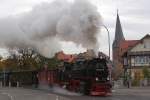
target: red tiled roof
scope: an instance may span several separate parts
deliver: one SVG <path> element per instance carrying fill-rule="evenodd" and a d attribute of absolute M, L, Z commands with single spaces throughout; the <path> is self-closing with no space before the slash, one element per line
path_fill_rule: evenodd
<path fill-rule="evenodd" d="M 75 56 L 70 54 L 66 54 L 62 51 L 60 52 L 58 52 L 56 57 L 57 57 L 58 60 L 62 60 L 68 62 L 73 62 L 71 61 L 75 60 Z"/>
<path fill-rule="evenodd" d="M 140 40 L 124 40 L 126 41 L 122 41 L 120 44 L 120 55 L 122 55 L 131 47 L 132 47 L 137 44 Z"/>
<path fill-rule="evenodd" d="M 146 38 L 150 38 L 150 35 L 149 34 L 145 35 L 142 39 L 138 40 L 126 40 L 121 42 L 119 48 L 120 46 L 119 51 L 119 55 L 121 56 L 126 52 L 130 49 L 128 48 L 131 48 L 141 41 Z"/>

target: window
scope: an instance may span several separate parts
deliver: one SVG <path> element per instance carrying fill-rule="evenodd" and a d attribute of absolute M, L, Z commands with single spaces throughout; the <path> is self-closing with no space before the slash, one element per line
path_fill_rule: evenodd
<path fill-rule="evenodd" d="M 145 66 L 149 65 L 150 61 L 150 57 L 148 56 L 135 56 L 135 58 L 131 58 L 131 62 L 132 66 Z"/>
<path fill-rule="evenodd" d="M 134 66 L 135 66 L 135 57 L 131 57 L 131 65 Z"/>
<path fill-rule="evenodd" d="M 146 45 L 147 44 L 144 44 L 144 48 L 147 48 Z"/>
<path fill-rule="evenodd" d="M 127 58 L 124 58 L 124 65 L 128 65 L 128 63 Z"/>
<path fill-rule="evenodd" d="M 140 60 L 140 58 L 141 57 L 137 56 L 135 58 L 135 63 L 138 64 L 139 64 Z"/>
<path fill-rule="evenodd" d="M 140 64 L 144 64 L 144 57 L 142 55 L 140 58 L 140 63 L 139 61 Z"/>

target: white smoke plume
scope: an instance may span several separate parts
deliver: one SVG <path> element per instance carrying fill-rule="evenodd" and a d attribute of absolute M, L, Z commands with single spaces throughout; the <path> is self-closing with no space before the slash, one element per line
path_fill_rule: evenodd
<path fill-rule="evenodd" d="M 97 26 L 102 23 L 101 22 L 101 17 L 97 10 L 98 9 L 87 0 L 72 0 L 74 1 L 61 0 L 57 1 L 57 0 L 50 3 L 43 3 L 34 7 L 33 8 L 30 12 L 28 12 L 15 16 L 10 16 L 6 18 L 0 19 L 0 47 L 8 48 L 12 48 L 16 47 L 20 48 L 29 47 L 33 48 L 39 52 L 41 54 L 46 57 L 51 57 L 57 52 L 62 49 L 61 48 L 60 42 L 63 41 L 71 41 L 78 45 L 82 45 L 84 48 L 93 49 L 97 47 L 97 40 L 96 36 L 98 32 L 99 28 Z"/>

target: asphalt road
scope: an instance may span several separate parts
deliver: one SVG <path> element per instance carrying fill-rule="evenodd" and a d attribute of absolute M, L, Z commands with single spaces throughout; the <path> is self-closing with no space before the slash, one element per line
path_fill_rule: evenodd
<path fill-rule="evenodd" d="M 54 94 L 49 92 L 37 90 L 26 89 L 20 88 L 0 88 L 0 100 L 150 100 L 150 88 L 134 89 L 117 89 L 113 92 L 112 96 L 104 97 L 85 96 L 66 95 L 62 95 Z"/>
<path fill-rule="evenodd" d="M 36 90 L 27 89 L 19 88 L 0 88 L 0 100 L 70 100 L 64 97 L 59 96 L 55 94 L 50 94 L 52 93 Z"/>
<path fill-rule="evenodd" d="M 112 96 L 102 97 L 85 96 L 64 96 L 71 99 L 72 100 L 150 100 L 150 88 L 132 88 L 130 89 L 115 89 L 112 94 Z"/>

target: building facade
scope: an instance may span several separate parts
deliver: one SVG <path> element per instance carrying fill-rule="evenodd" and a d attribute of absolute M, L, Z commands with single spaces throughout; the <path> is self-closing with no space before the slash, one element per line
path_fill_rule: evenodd
<path fill-rule="evenodd" d="M 128 75 L 131 79 L 131 81 L 133 85 L 146 85 L 147 83 L 147 86 L 149 82 L 143 83 L 145 82 L 145 78 L 149 78 L 150 72 L 150 36 L 148 33 L 147 35 L 142 38 L 143 39 L 136 41 L 138 42 L 131 47 L 128 47 L 126 51 L 123 54 L 122 58 L 124 59 L 123 64 L 124 62 L 124 74 L 126 78 L 127 76 Z M 144 70 L 146 71 L 147 69 L 147 72 L 144 72 Z M 147 77 L 146 75 L 147 73 Z"/>

